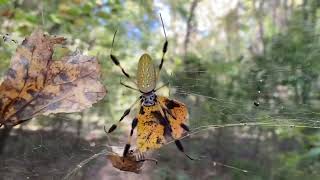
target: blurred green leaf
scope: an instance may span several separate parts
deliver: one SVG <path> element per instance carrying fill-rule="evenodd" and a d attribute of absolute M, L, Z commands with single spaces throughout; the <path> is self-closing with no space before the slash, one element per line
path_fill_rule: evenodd
<path fill-rule="evenodd" d="M 56 14 L 50 14 L 50 17 L 53 22 L 58 24 L 62 24 L 62 19 Z"/>
<path fill-rule="evenodd" d="M 4 5 L 9 3 L 9 0 L 0 0 L 0 5 Z"/>
<path fill-rule="evenodd" d="M 317 148 L 312 148 L 306 155 L 306 157 L 312 158 L 316 157 L 320 157 L 320 147 L 315 147 Z"/>

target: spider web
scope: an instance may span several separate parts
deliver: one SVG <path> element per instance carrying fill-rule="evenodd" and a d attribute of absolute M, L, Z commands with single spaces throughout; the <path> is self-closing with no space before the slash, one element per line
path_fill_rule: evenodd
<path fill-rule="evenodd" d="M 173 177 L 176 171 L 181 177 L 185 175 L 181 170 L 182 165 L 192 174 L 198 171 L 211 176 L 235 175 L 243 177 L 253 177 L 257 169 L 249 164 L 254 164 L 255 158 L 272 154 L 289 152 L 293 149 L 282 151 L 277 150 L 277 146 L 284 142 L 278 143 L 270 142 L 273 138 L 285 135 L 289 137 L 297 134 L 296 131 L 303 131 L 307 129 L 320 129 L 319 112 L 309 104 L 295 103 L 292 91 L 284 86 L 275 86 L 281 89 L 266 86 L 273 78 L 285 74 L 294 76 L 293 71 L 283 68 L 274 68 L 267 73 L 258 71 L 250 72 L 254 78 L 242 82 L 242 84 L 231 88 L 252 87 L 247 89 L 247 95 L 233 95 L 233 90 L 227 93 L 228 89 L 219 89 L 214 86 L 220 87 L 224 80 L 220 80 L 219 84 L 211 79 L 218 80 L 221 74 L 214 74 L 210 71 L 202 70 L 178 70 L 171 74 L 163 74 L 163 84 L 168 82 L 169 86 L 158 93 L 185 103 L 188 107 L 190 116 L 189 121 L 191 132 L 182 138 L 186 151 L 199 160 L 191 162 L 187 159 L 169 142 L 160 149 L 149 155 L 158 159 L 160 163 L 156 166 L 147 164 L 143 172 L 144 175 L 160 176 L 164 172 Z M 62 179 L 77 179 L 84 173 L 94 168 L 101 168 L 106 162 L 106 155 L 114 152 L 114 147 L 121 149 L 116 152 L 121 154 L 122 145 L 126 142 L 120 138 L 113 138 L 117 136 L 125 137 L 126 133 L 122 132 L 111 136 L 112 140 L 104 139 L 94 142 L 88 146 L 80 142 L 79 150 L 88 152 L 76 158 L 77 152 L 72 153 L 76 148 L 70 147 L 69 152 L 62 157 L 70 160 L 70 166 L 66 169 L 52 170 L 50 174 Z M 29 167 L 28 156 L 35 156 L 39 153 L 50 154 L 51 159 L 64 153 L 64 147 L 52 147 L 44 141 L 51 137 L 43 137 L 42 132 L 39 132 L 40 141 L 32 139 L 29 143 L 31 150 L 21 155 L 16 155 L 14 161 L 25 158 L 21 163 Z M 103 137 L 103 124 L 98 122 L 99 116 L 92 116 L 92 112 L 75 115 L 61 115 L 53 117 L 49 121 L 71 121 L 70 126 L 77 126 L 77 121 L 84 119 L 95 125 L 90 126 L 84 133 L 94 129 L 100 132 L 99 136 Z M 39 169 L 26 173 L 26 178 L 35 177 Z M 58 128 L 64 131 L 74 133 L 74 131 L 63 126 Z M 58 141 L 67 135 L 59 134 L 54 137 Z M 13 168 L 9 166 L 2 166 L 1 171 Z M 26 171 L 19 167 L 16 171 L 20 173 Z M 245 148 L 256 148 L 257 153 Z M 263 149 L 263 145 L 270 146 L 268 150 Z M 245 153 L 258 154 L 253 157 Z M 108 87 L 118 89 L 119 85 Z M 133 174 L 122 173 L 129 177 Z M 268 163 L 272 164 L 272 160 L 268 159 Z M 130 102 L 131 95 L 129 99 L 123 99 Z M 118 108 L 123 111 L 123 106 Z M 44 157 L 38 157 L 39 161 Z M 133 95 L 132 100 L 137 96 Z M 212 170 L 212 174 L 207 173 Z M 41 122 L 41 118 L 37 121 Z"/>
<path fill-rule="evenodd" d="M 201 77 L 194 78 L 184 78 L 177 80 L 184 83 L 181 85 L 171 86 L 174 90 L 174 97 L 185 99 L 185 103 L 194 105 L 190 109 L 190 122 L 193 127 L 199 128 L 199 126 L 206 127 L 210 125 L 222 127 L 229 126 L 229 125 L 236 126 L 250 125 L 269 126 L 298 127 L 319 128 L 320 124 L 319 115 L 320 115 L 317 111 L 313 111 L 310 105 L 302 104 L 298 104 L 294 107 L 287 104 L 289 100 L 285 100 L 282 102 L 271 102 L 274 100 L 270 98 L 270 102 L 266 102 L 262 97 L 265 92 L 259 88 L 257 88 L 258 90 L 251 95 L 251 99 L 228 99 L 217 98 L 205 92 L 197 91 L 204 88 L 201 88 L 207 84 L 201 84 Z M 258 86 L 263 83 L 264 79 L 259 79 L 261 80 L 248 82 L 248 86 Z M 222 118 L 214 119 L 207 114 L 218 114 Z M 273 71 L 273 76 L 278 76 L 274 74 L 286 71 L 284 70 L 279 70 L 277 71 Z M 207 73 L 203 71 L 188 71 L 188 73 Z M 274 96 L 279 96 L 276 91 Z M 268 75 L 264 75 L 264 78 L 268 78 Z M 193 102 L 198 101 L 197 104 Z"/>
<path fill-rule="evenodd" d="M 265 82 L 272 76 L 279 76 L 284 73 L 291 73 L 284 69 L 277 69 L 260 77 L 257 80 L 249 81 L 242 86 L 250 86 L 257 90 L 250 93 L 248 97 L 234 99 L 230 98 L 219 98 L 214 95 L 204 87 L 209 87 L 208 80 L 209 71 L 181 71 L 174 74 L 166 75 L 163 79 L 170 84 L 166 90 L 158 92 L 164 94 L 169 90 L 170 98 L 176 99 L 183 102 L 188 106 L 190 115 L 189 121 L 191 132 L 182 137 L 182 141 L 185 145 L 186 151 L 199 159 L 198 161 L 191 162 L 178 152 L 172 144 L 172 142 L 168 142 L 164 147 L 151 154 L 151 156 L 165 160 L 156 166 L 147 166 L 144 173 L 148 174 L 148 170 L 158 175 L 164 172 L 173 175 L 174 172 L 180 172 L 181 164 L 191 172 L 199 171 L 204 172 L 212 171 L 214 175 L 233 174 L 244 177 L 254 177 L 256 169 L 248 164 L 253 163 L 254 159 L 249 155 L 243 157 L 242 153 L 252 153 L 248 148 L 253 148 L 256 146 L 253 142 L 259 144 L 258 151 L 254 157 L 265 156 L 266 154 L 283 153 L 288 151 L 280 151 L 276 150 L 277 144 L 271 142 L 274 137 L 307 129 L 320 129 L 319 113 L 308 105 L 304 104 L 296 104 L 294 107 L 290 102 L 292 98 L 289 91 L 283 92 L 272 92 L 273 96 L 268 101 L 264 98 L 271 90 L 263 87 Z M 102 155 L 110 153 L 110 151 L 102 150 L 81 162 L 63 178 L 69 179 L 90 161 Z M 263 145 L 274 146 L 264 151 Z M 247 164 L 239 162 L 239 159 L 248 161 Z M 234 151 L 233 142 L 236 147 L 239 152 Z M 176 161 L 182 164 L 172 163 Z M 277 103 L 274 99 L 278 99 Z"/>
<path fill-rule="evenodd" d="M 186 149 L 195 156 L 210 159 L 204 162 L 197 162 L 193 164 L 180 157 L 178 161 L 185 163 L 188 168 L 195 171 L 200 169 L 211 170 L 220 165 L 220 170 L 215 171 L 217 173 L 221 172 L 221 168 L 230 168 L 242 172 L 253 172 L 257 170 L 234 159 L 244 159 L 253 164 L 254 160 L 249 157 L 242 158 L 242 153 L 248 152 L 241 147 L 239 147 L 240 154 L 234 151 L 229 147 L 233 143 L 238 146 L 245 145 L 258 149 L 261 156 L 268 154 L 283 153 L 283 151 L 279 151 L 271 148 L 271 150 L 261 150 L 264 145 L 276 147 L 277 143 L 270 142 L 272 138 L 289 134 L 289 139 L 297 131 L 303 131 L 306 129 L 320 129 L 319 114 L 316 109 L 311 107 L 314 102 L 307 104 L 299 102 L 295 102 L 293 89 L 278 82 L 271 82 L 278 77 L 282 77 L 282 79 L 288 79 L 292 78 L 296 80 L 300 78 L 295 72 L 304 70 L 304 68 L 296 68 L 294 69 L 277 67 L 270 61 L 272 68 L 267 71 L 257 69 L 250 67 L 243 70 L 250 79 L 243 80 L 239 73 L 238 84 L 229 88 L 224 85 L 223 81 L 227 81 L 232 75 L 225 72 L 213 74 L 211 70 L 178 70 L 171 74 L 166 74 L 163 79 L 170 84 L 169 89 L 171 98 L 180 100 L 188 106 L 190 114 L 189 120 L 191 132 L 183 138 L 184 140 Z M 171 161 L 177 161 L 177 150 L 169 144 L 170 148 L 165 147 L 151 155 Z M 107 152 L 102 150 L 82 162 L 66 176 L 68 178 L 78 171 L 91 160 Z M 171 173 L 180 170 L 174 166 L 168 166 L 171 168 L 165 168 L 168 164 L 164 163 L 154 168 L 159 170 L 152 171 L 160 175 L 162 170 Z M 232 90 L 246 88 L 242 94 Z M 239 62 L 240 68 L 245 67 L 245 63 Z M 252 141 L 256 143 L 257 148 L 252 145 Z M 222 152 L 218 149 L 224 149 L 226 152 Z M 208 146 L 211 142 L 215 146 Z M 219 89 L 220 85 L 225 88 Z M 214 151 L 212 154 L 208 151 Z M 273 85 L 277 83 L 281 85 Z M 175 155 L 167 155 L 171 153 Z"/>
<path fill-rule="evenodd" d="M 164 172 L 170 177 L 175 176 L 175 171 L 180 176 L 185 177 L 181 169 L 187 169 L 187 173 L 194 174 L 198 171 L 202 174 L 207 174 L 211 177 L 228 175 L 233 177 L 238 176 L 243 177 L 253 177 L 257 169 L 253 167 L 262 156 L 268 156 L 267 162 L 272 164 L 271 156 L 281 153 L 293 151 L 292 149 L 282 151 L 276 150 L 281 142 L 274 143 L 271 139 L 281 136 L 295 136 L 297 131 L 320 129 L 319 113 L 306 104 L 294 104 L 289 91 L 282 93 L 263 85 L 273 76 L 280 76 L 285 73 L 291 73 L 287 70 L 277 68 L 262 76 L 257 72 L 252 73 L 259 77 L 254 80 L 247 80 L 242 86 L 253 87 L 247 96 L 238 96 L 241 98 L 233 98 L 216 94 L 222 90 L 213 89 L 210 80 L 211 76 L 220 76 L 203 70 L 181 70 L 171 74 L 163 74 L 163 84 L 167 82 L 171 85 L 163 89 L 158 93 L 183 102 L 188 106 L 190 116 L 189 121 L 191 132 L 182 138 L 186 152 L 199 160 L 195 161 L 190 161 L 177 150 L 172 142 L 168 142 L 164 147 L 148 155 L 159 160 L 158 166 L 146 162 L 142 175 L 154 177 L 162 177 Z M 18 162 L 25 166 L 34 165 L 46 156 L 50 156 L 48 160 L 56 157 L 65 159 L 69 162 L 67 168 L 61 169 L 55 169 L 60 165 L 55 163 L 50 174 L 59 179 L 76 179 L 89 172 L 102 167 L 107 163 L 106 155 L 114 152 L 114 148 L 118 148 L 117 153 L 121 154 L 123 146 L 129 129 L 114 134 L 109 137 L 104 134 L 103 129 L 103 124 L 99 123 L 99 116 L 89 113 L 52 116 L 50 120 L 42 122 L 42 117 L 29 124 L 52 122 L 59 124 L 54 129 L 60 129 L 53 138 L 39 131 L 40 142 L 28 135 L 30 151 L 15 156 L 11 161 L 24 160 Z M 81 119 L 85 122 L 91 123 L 82 134 L 87 134 L 91 131 L 98 131 L 98 137 L 108 137 L 93 141 L 88 146 L 84 141 L 77 146 L 60 147 L 59 143 L 65 141 L 70 133 L 76 134 L 73 127 L 77 127 Z M 16 168 L 17 172 L 24 174 L 27 179 L 35 177 L 39 169 L 35 169 L 28 173 L 24 169 Z M 115 176 L 124 178 L 129 177 L 137 178 L 141 176 L 121 172 L 109 166 L 116 174 Z M 30 156 L 38 156 L 40 152 L 43 156 L 37 157 L 35 162 L 27 162 Z M 56 140 L 57 144 L 51 145 L 45 141 L 51 138 Z M 1 167 L 1 172 L 13 168 L 7 165 Z M 271 92 L 274 96 L 267 101 L 265 95 Z M 128 124 L 123 123 L 123 127 L 130 127 L 130 118 L 127 118 Z M 118 89 L 120 85 L 116 85 L 108 89 Z M 134 100 L 137 94 L 127 96 Z M 64 121 L 68 121 L 68 125 L 61 125 Z M 41 124 L 45 127 L 53 126 L 48 124 Z M 255 153 L 250 148 L 257 149 Z M 130 103 L 131 99 L 124 99 Z M 121 106 L 120 111 L 125 110 Z M 278 163 L 279 167 L 284 164 Z M 30 125 L 29 130 L 34 126 Z M 101 104 L 109 103 L 105 101 Z M 254 104 L 259 101 L 259 105 Z M 264 145 L 269 147 L 264 149 Z M 67 132 L 63 135 L 62 131 Z M 252 158 L 253 154 L 257 154 Z"/>

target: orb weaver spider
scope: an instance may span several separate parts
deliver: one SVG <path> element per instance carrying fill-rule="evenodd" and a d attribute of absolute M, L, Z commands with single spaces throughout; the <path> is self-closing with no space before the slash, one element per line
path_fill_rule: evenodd
<path fill-rule="evenodd" d="M 137 88 L 125 84 L 120 81 L 120 84 L 130 89 L 138 91 L 142 94 L 123 114 L 117 124 L 113 124 L 108 131 L 104 128 L 107 134 L 113 132 L 121 121 L 128 115 L 133 107 L 139 102 L 140 109 L 138 114 L 132 121 L 131 129 L 127 143 L 124 148 L 123 157 L 126 157 L 130 149 L 131 139 L 135 128 L 138 127 L 137 132 L 137 147 L 140 152 L 144 152 L 148 150 L 160 148 L 166 141 L 169 138 L 174 141 L 179 151 L 185 154 L 189 159 L 194 160 L 184 152 L 184 148 L 179 139 L 184 132 L 189 132 L 189 127 L 185 124 L 188 118 L 188 110 L 184 104 L 175 100 L 172 100 L 162 96 L 157 96 L 156 91 L 165 86 L 164 85 L 156 89 L 157 82 L 159 78 L 160 72 L 163 66 L 164 58 L 167 51 L 168 42 L 161 14 L 160 15 L 161 21 L 165 38 L 165 41 L 163 45 L 161 62 L 157 70 L 150 56 L 146 53 L 141 56 L 139 60 L 136 81 L 136 83 L 121 65 L 117 57 L 112 52 L 114 42 L 117 31 L 115 32 L 110 53 L 110 57 L 113 63 L 120 68 L 122 72 L 126 77 L 129 80 L 135 84 Z"/>

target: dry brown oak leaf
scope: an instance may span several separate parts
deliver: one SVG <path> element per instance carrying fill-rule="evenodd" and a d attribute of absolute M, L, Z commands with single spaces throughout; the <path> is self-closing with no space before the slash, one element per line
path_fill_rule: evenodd
<path fill-rule="evenodd" d="M 100 77 L 101 73 L 98 61 L 95 57 L 86 56 L 78 52 L 55 61 L 52 60 L 55 44 L 63 44 L 66 40 L 61 37 L 51 37 L 38 30 L 32 33 L 30 37 L 27 37 L 17 49 L 15 55 L 12 57 L 10 66 L 0 87 L 0 125 L 13 126 L 19 124 L 40 114 L 47 115 L 51 113 L 64 113 L 79 112 L 92 106 L 92 104 L 97 102 L 105 96 L 106 90 L 100 81 Z"/>
<path fill-rule="evenodd" d="M 113 166 L 114 167 L 122 171 L 124 171 L 133 172 L 138 174 L 141 173 L 143 164 L 146 161 L 152 161 L 156 163 L 157 165 L 157 160 L 153 159 L 146 158 L 145 159 L 143 155 L 138 156 L 132 152 L 129 152 L 127 156 L 126 157 L 122 157 L 119 155 L 115 153 L 114 153 L 107 155 L 107 157 L 111 162 Z"/>

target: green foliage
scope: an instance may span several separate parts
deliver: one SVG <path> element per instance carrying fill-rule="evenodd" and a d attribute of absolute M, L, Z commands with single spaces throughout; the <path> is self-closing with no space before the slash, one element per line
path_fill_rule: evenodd
<path fill-rule="evenodd" d="M 171 19 L 165 22 L 169 42 L 169 46 L 160 82 L 170 82 L 170 96 L 186 103 L 190 112 L 190 124 L 191 130 L 204 126 L 239 124 L 235 127 L 212 128 L 183 140 L 186 151 L 194 156 L 202 156 L 202 161 L 190 162 L 173 147 L 164 148 L 159 151 L 159 164 L 145 172 L 154 179 L 214 179 L 319 179 L 320 156 L 320 142 L 319 129 L 297 128 L 300 124 L 319 128 L 320 95 L 319 88 L 320 69 L 319 16 L 320 8 L 317 0 L 299 1 L 257 1 L 241 0 L 235 5 L 227 3 L 222 11 L 220 2 L 212 6 L 211 1 L 200 1 L 193 17 L 188 51 L 184 52 L 187 22 L 190 15 L 191 0 L 160 1 L 160 6 L 154 1 L 123 1 L 117 0 L 103 1 L 68 0 L 70 1 L 0 0 L 0 35 L 7 33 L 20 42 L 36 28 L 41 28 L 49 33 L 67 37 L 68 42 L 67 46 L 74 51 L 78 49 L 88 54 L 98 56 L 102 66 L 103 82 L 108 90 L 107 98 L 83 114 L 66 116 L 63 120 L 58 117 L 42 118 L 24 126 L 25 129 L 48 129 L 54 133 L 69 132 L 83 140 L 88 140 L 92 132 L 99 132 L 96 136 L 105 144 L 103 125 L 108 126 L 117 121 L 125 109 L 131 105 L 139 94 L 119 85 L 121 71 L 111 63 L 109 53 L 114 32 L 118 29 L 114 50 L 124 68 L 134 77 L 139 57 L 143 52 L 149 53 L 156 64 L 160 63 L 161 50 L 164 39 L 158 16 L 159 11 Z M 9 66 L 10 59 L 17 44 L 0 41 L 0 72 L 2 76 Z M 123 131 L 112 136 L 112 144 L 122 146 L 125 141 L 130 122 L 128 118 L 129 123 L 123 125 Z M 247 173 L 223 166 L 212 166 L 212 160 L 250 171 Z M 45 139 L 52 150 L 54 144 L 63 143 L 58 137 Z M 250 126 L 249 123 L 264 123 L 269 122 L 273 127 Z M 60 50 L 53 57 L 58 57 L 65 53 L 63 47 L 56 47 Z M 19 146 L 30 147 L 29 143 L 20 139 Z M 19 162 L 20 158 L 15 151 L 13 159 Z M 60 154 L 55 154 L 47 160 L 55 159 Z M 73 158 L 82 152 L 75 151 L 75 156 L 70 153 Z M 59 172 L 58 178 L 68 172 Z M 99 167 L 90 172 L 97 174 Z M 78 163 L 85 158 L 79 155 Z M 69 165 L 71 169 L 78 164 L 74 163 Z M 255 106 L 253 102 L 260 102 L 259 106 Z M 42 155 L 33 160 L 39 160 Z M 50 156 L 49 150 L 45 155 Z M 274 127 L 278 125 L 288 127 Z"/>

